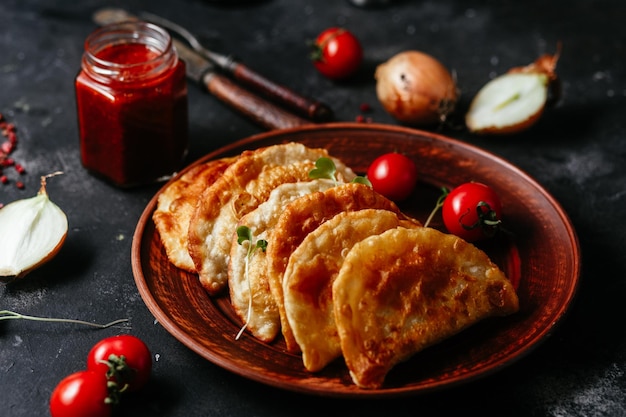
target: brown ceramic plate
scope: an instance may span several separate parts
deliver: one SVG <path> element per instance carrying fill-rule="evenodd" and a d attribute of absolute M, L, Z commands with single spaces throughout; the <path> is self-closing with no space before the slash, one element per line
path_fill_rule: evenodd
<path fill-rule="evenodd" d="M 344 123 L 305 127 L 256 135 L 213 152 L 196 163 L 239 153 L 244 150 L 290 141 L 297 141 L 313 147 L 325 147 L 333 155 L 341 158 L 358 173 L 364 173 L 372 160 L 380 154 L 398 150 L 414 159 L 420 172 L 420 181 L 412 199 L 402 204 L 402 209 L 423 221 L 434 206 L 442 186 L 451 187 L 470 180 L 487 182 L 500 194 L 504 210 L 504 221 L 514 237 L 504 236 L 481 246 L 518 286 L 521 310 L 512 316 L 484 321 L 448 340 L 416 355 L 410 360 L 395 367 L 388 375 L 383 389 L 362 391 L 353 384 L 344 363 L 340 359 L 316 375 L 306 372 L 298 355 L 286 353 L 282 339 L 268 345 L 247 336 L 234 341 L 241 325 L 232 312 L 227 297 L 212 299 L 204 292 L 195 276 L 178 270 L 169 263 L 151 218 L 156 205 L 157 195 L 148 204 L 137 226 L 132 247 L 132 268 L 139 291 L 149 310 L 174 337 L 206 359 L 232 372 L 268 385 L 300 392 L 340 397 L 381 397 L 421 393 L 470 381 L 497 371 L 526 355 L 551 333 L 570 305 L 576 291 L 580 270 L 579 247 L 575 232 L 564 210 L 541 186 L 522 171 L 494 155 L 462 142 L 425 132 L 396 126 Z M 431 226 L 441 229 L 441 220 L 439 216 Z"/>

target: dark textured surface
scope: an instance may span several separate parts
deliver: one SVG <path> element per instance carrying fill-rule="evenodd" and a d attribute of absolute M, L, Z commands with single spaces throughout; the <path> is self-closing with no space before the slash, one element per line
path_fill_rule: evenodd
<path fill-rule="evenodd" d="M 155 355 L 153 379 L 145 390 L 130 397 L 115 415 L 152 416 L 216 416 L 417 415 L 432 416 L 466 414 L 501 416 L 626 416 L 626 348 L 623 301 L 626 291 L 626 261 L 623 254 L 626 237 L 626 65 L 626 6 L 620 1 L 523 2 L 453 1 L 398 2 L 386 9 L 366 10 L 353 7 L 346 1 L 301 1 L 291 0 L 220 4 L 195 0 L 116 1 L 4 0 L 0 6 L 0 112 L 18 126 L 20 142 L 13 156 L 26 167 L 25 190 L 0 184 L 0 203 L 34 195 L 40 175 L 62 169 L 66 174 L 49 182 L 49 195 L 68 214 L 70 230 L 65 247 L 53 261 L 20 282 L 0 287 L 0 308 L 35 315 L 79 318 L 100 323 L 129 316 L 133 333 L 146 341 Z M 528 64 L 541 54 L 554 52 L 559 41 L 564 44 L 558 70 L 563 82 L 563 100 L 527 133 L 501 138 L 478 138 L 460 129 L 444 128 L 443 134 L 486 148 L 520 167 L 548 189 L 568 212 L 578 232 L 583 256 L 583 273 L 578 298 L 566 320 L 542 346 L 520 362 L 488 378 L 450 390 L 412 398 L 377 401 L 322 399 L 277 390 L 234 376 L 194 354 L 156 324 L 137 293 L 130 267 L 130 246 L 136 222 L 158 185 L 122 192 L 88 175 L 80 165 L 72 80 L 79 68 L 83 40 L 94 28 L 90 15 L 102 6 L 118 6 L 163 15 L 191 29 L 208 46 L 222 52 L 233 52 L 248 65 L 295 89 L 331 104 L 339 120 L 351 121 L 359 114 L 361 102 L 370 104 L 374 121 L 395 124 L 376 101 L 372 73 L 376 65 L 402 50 L 417 49 L 433 54 L 455 71 L 462 93 L 461 113 L 475 92 L 491 77 L 515 66 Z M 0 416 L 46 416 L 49 395 L 60 378 L 83 367 L 90 346 L 102 337 L 119 333 L 119 329 L 95 330 L 66 325 L 13 321 L 0 325 Z M 262 131 L 194 86 L 190 86 L 190 162 L 222 145 Z M 365 47 L 366 62 L 359 77 L 340 84 L 323 79 L 308 63 L 306 41 L 330 25 L 342 25 L 354 31 Z"/>

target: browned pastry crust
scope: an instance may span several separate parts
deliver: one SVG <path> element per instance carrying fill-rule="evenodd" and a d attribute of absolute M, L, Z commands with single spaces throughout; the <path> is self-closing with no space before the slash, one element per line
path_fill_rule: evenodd
<path fill-rule="evenodd" d="M 236 159 L 236 157 L 229 157 L 210 161 L 193 167 L 179 178 L 167 186 L 158 196 L 157 205 L 152 217 L 170 262 L 179 268 L 195 273 L 195 266 L 188 252 L 188 234 L 189 224 L 200 196 L 205 189 L 215 182 Z"/>
<path fill-rule="evenodd" d="M 267 274 L 267 260 L 266 253 L 261 250 L 256 250 L 252 256 L 248 256 L 249 243 L 240 243 L 234 239 L 231 244 L 228 279 L 231 304 L 240 318 L 246 325 L 246 329 L 259 340 L 270 343 L 280 332 L 280 319 L 277 306 L 270 289 Z M 323 179 L 283 184 L 274 189 L 270 194 L 267 200 L 241 218 L 238 225 L 247 226 L 251 231 L 254 240 L 266 239 L 285 206 L 291 201 L 310 193 L 327 189 L 334 186 L 334 181 Z M 250 315 L 248 315 L 250 307 L 250 300 L 252 305 Z M 246 272 L 246 261 L 248 265 Z"/>
<path fill-rule="evenodd" d="M 329 157 L 325 149 L 313 149 L 297 143 L 287 143 L 243 152 L 235 163 L 231 165 L 217 181 L 203 192 L 189 225 L 188 248 L 203 287 L 212 295 L 222 292 L 227 286 L 229 254 L 232 240 L 236 235 L 236 226 L 240 217 L 258 206 L 274 187 L 282 183 L 308 180 L 308 168 L 302 169 L 302 164 L 312 164 L 321 157 Z M 297 169 L 288 169 L 278 175 L 272 170 L 279 166 L 295 165 Z M 352 172 L 342 164 L 338 164 L 343 171 Z M 263 176 L 270 179 L 264 181 Z"/>
<path fill-rule="evenodd" d="M 387 210 L 400 214 L 400 210 L 394 203 L 375 191 L 369 186 L 358 183 L 348 183 L 330 189 L 324 192 L 314 193 L 296 200 L 287 206 L 277 222 L 268 240 L 267 254 L 268 262 L 268 275 L 271 289 L 278 306 L 281 320 L 281 329 L 289 351 L 297 352 L 299 348 L 294 338 L 286 316 L 283 293 L 283 283 L 284 275 L 290 256 L 307 235 L 323 223 L 341 212 L 375 208 Z"/>
<path fill-rule="evenodd" d="M 427 347 L 437 343 L 488 317 L 507 315 L 518 311 L 518 298 L 512 285 L 501 270 L 480 249 L 453 235 L 445 234 L 431 228 L 404 229 L 398 228 L 365 239 L 355 245 L 348 254 L 333 285 L 333 296 L 336 322 L 340 336 L 342 352 L 354 383 L 363 388 L 380 388 L 389 369 Z"/>
<path fill-rule="evenodd" d="M 364 210 L 342 212 L 321 225 L 308 235 L 292 254 L 285 272 L 283 285 L 286 314 L 295 338 L 302 352 L 304 367 L 311 372 L 319 371 L 333 360 L 341 355 L 341 347 L 334 316 L 332 293 L 332 285 L 343 263 L 344 258 L 354 244 L 372 235 L 376 235 L 393 228 L 400 227 L 414 228 L 422 226 L 419 222 L 405 219 L 391 211 L 376 209 L 362 209 Z"/>

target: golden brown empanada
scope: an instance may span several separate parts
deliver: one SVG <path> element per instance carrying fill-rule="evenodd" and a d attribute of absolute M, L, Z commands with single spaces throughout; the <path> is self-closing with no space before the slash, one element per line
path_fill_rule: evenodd
<path fill-rule="evenodd" d="M 398 227 L 421 227 L 419 222 L 405 219 L 392 211 L 377 209 L 362 209 L 364 210 L 342 212 L 321 225 L 309 234 L 295 250 L 292 254 L 285 272 L 283 284 L 285 311 L 295 339 L 302 352 L 304 367 L 313 372 L 320 370 L 333 360 L 341 355 L 341 347 L 335 321 L 332 297 L 332 285 L 343 263 L 344 258 L 353 245 L 367 237 Z"/>
<path fill-rule="evenodd" d="M 296 352 L 300 349 L 295 340 L 287 319 L 284 305 L 283 286 L 284 274 L 291 255 L 309 233 L 325 222 L 341 212 L 375 208 L 393 211 L 400 214 L 399 210 L 395 203 L 376 192 L 369 186 L 358 183 L 349 183 L 334 187 L 326 191 L 313 193 L 295 200 L 285 207 L 284 211 L 279 218 L 268 239 L 267 256 L 268 276 L 272 293 L 278 306 L 281 320 L 281 329 L 289 351 Z"/>
<path fill-rule="evenodd" d="M 245 328 L 257 338 L 265 342 L 271 342 L 280 331 L 280 320 L 278 310 L 270 289 L 267 274 L 266 253 L 257 249 L 252 256 L 248 258 L 248 272 L 247 277 L 245 271 L 249 243 L 239 244 L 236 239 L 231 243 L 228 281 L 231 303 L 235 311 L 244 323 L 248 322 Z M 260 239 L 265 239 L 286 205 L 291 201 L 310 193 L 325 190 L 336 185 L 333 181 L 324 179 L 283 184 L 275 188 L 270 194 L 266 201 L 240 219 L 239 226 L 247 226 L 251 230 L 254 242 Z M 248 313 L 250 302 L 250 293 L 252 293 L 252 310 L 248 321 Z"/>
<path fill-rule="evenodd" d="M 240 217 L 255 208 L 268 196 L 270 191 L 281 183 L 294 182 L 300 180 L 309 180 L 309 171 L 319 157 L 328 157 L 328 152 L 323 149 L 312 149 L 298 143 L 288 143 L 259 149 L 252 151 L 244 151 L 236 161 L 228 167 L 222 176 L 203 193 L 190 222 L 189 228 L 188 245 L 189 253 L 193 261 L 201 283 L 208 293 L 212 295 L 218 294 L 227 287 L 229 255 L 232 239 L 236 237 L 236 228 Z M 353 177 L 352 171 L 336 160 L 338 173 Z M 273 170 L 277 167 L 294 165 L 296 169 L 279 169 L 280 174 Z"/>
<path fill-rule="evenodd" d="M 389 370 L 395 365 L 427 347 L 439 342 L 488 317 L 507 315 L 518 311 L 518 299 L 513 287 L 504 274 L 481 250 L 459 238 L 430 228 L 405 229 L 397 228 L 369 237 L 354 245 L 346 257 L 333 286 L 334 311 L 343 355 L 353 380 L 359 387 L 372 389 L 381 387 Z"/>
<path fill-rule="evenodd" d="M 190 220 L 194 212 L 199 198 L 203 191 L 219 178 L 236 157 L 228 157 L 211 161 L 195 166 L 165 188 L 158 196 L 157 205 L 152 217 L 170 262 L 179 268 L 195 273 L 195 266 L 188 252 L 188 232 Z"/>

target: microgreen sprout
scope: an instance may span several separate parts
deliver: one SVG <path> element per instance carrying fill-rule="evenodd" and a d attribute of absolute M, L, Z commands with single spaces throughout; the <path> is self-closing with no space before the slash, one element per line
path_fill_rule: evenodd
<path fill-rule="evenodd" d="M 372 185 L 368 178 L 364 176 L 357 176 L 351 181 L 354 183 L 358 183 L 366 185 L 370 187 L 372 187 Z"/>
<path fill-rule="evenodd" d="M 313 179 L 320 179 L 324 178 L 333 180 L 336 185 L 338 182 L 336 176 L 336 167 L 332 159 L 326 157 L 322 157 L 317 159 L 315 163 L 315 167 L 309 173 L 309 177 Z"/>
<path fill-rule="evenodd" d="M 441 189 L 442 193 L 438 199 L 434 208 L 431 212 L 429 216 L 424 224 L 424 227 L 428 227 L 428 226 L 432 220 L 437 211 L 443 206 L 445 200 L 449 193 L 449 190 L 445 187 L 441 187 Z"/>
<path fill-rule="evenodd" d="M 81 320 L 60 318 L 40 317 L 21 314 L 13 311 L 7 310 L 0 310 L 0 321 L 4 320 L 19 319 L 35 321 L 48 322 L 68 323 L 84 325 L 98 328 L 102 329 L 114 326 L 119 324 L 128 322 L 128 319 L 119 319 L 105 324 L 101 324 L 93 323 Z"/>
<path fill-rule="evenodd" d="M 248 244 L 247 253 L 245 259 L 245 275 L 248 287 L 249 295 L 249 301 L 246 322 L 237 335 L 235 340 L 239 339 L 243 333 L 251 319 L 252 305 L 252 292 L 249 274 L 249 262 L 258 248 L 264 252 L 265 252 L 267 247 L 267 240 L 260 239 L 255 242 L 253 239 L 252 230 L 247 226 L 243 225 L 238 227 L 236 231 L 237 235 L 237 241 L 239 245 L 243 245 L 246 241 Z"/>
<path fill-rule="evenodd" d="M 335 164 L 331 158 L 326 157 L 322 157 L 315 161 L 315 167 L 309 173 L 309 178 L 314 179 L 329 179 L 333 181 L 335 185 L 339 184 L 336 175 L 337 170 Z M 370 181 L 365 177 L 361 176 L 357 176 L 351 181 L 354 183 L 358 183 L 370 186 L 372 186 Z"/>

